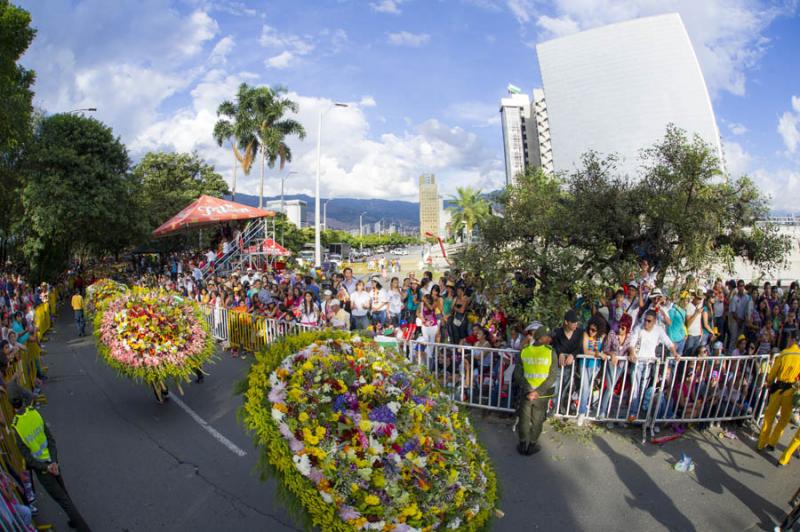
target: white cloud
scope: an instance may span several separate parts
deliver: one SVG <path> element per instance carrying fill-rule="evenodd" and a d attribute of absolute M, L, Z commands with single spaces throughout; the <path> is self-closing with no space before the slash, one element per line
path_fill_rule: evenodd
<path fill-rule="evenodd" d="M 507 0 L 507 6 L 517 19 L 520 24 L 527 24 L 532 18 L 534 16 L 535 8 L 534 4 L 532 0 Z"/>
<path fill-rule="evenodd" d="M 273 68 L 279 69 L 283 69 L 288 68 L 296 57 L 294 53 L 286 50 L 276 55 L 269 58 L 265 61 L 266 66 Z"/>
<path fill-rule="evenodd" d="M 773 210 L 783 210 L 791 212 L 798 212 L 798 207 L 796 199 L 800 193 L 800 171 L 785 169 L 780 169 L 773 171 L 760 169 L 750 173 L 755 183 L 760 189 L 771 197 Z"/>
<path fill-rule="evenodd" d="M 742 124 L 736 123 L 730 123 L 729 122 L 728 127 L 733 134 L 738 136 L 744 134 L 748 131 L 747 127 Z"/>
<path fill-rule="evenodd" d="M 425 33 L 416 34 L 405 31 L 394 33 L 388 33 L 387 36 L 389 44 L 397 46 L 419 47 L 426 44 L 430 41 L 430 36 Z"/>
<path fill-rule="evenodd" d="M 723 150 L 725 158 L 726 169 L 729 175 L 736 177 L 747 174 L 749 170 L 752 159 L 752 157 L 741 144 L 726 139 L 723 143 Z"/>
<path fill-rule="evenodd" d="M 233 36 L 229 35 L 219 40 L 212 50 L 209 60 L 212 64 L 225 64 L 227 61 L 227 57 L 233 49 L 235 45 L 235 41 Z"/>
<path fill-rule="evenodd" d="M 339 53 L 348 45 L 349 39 L 346 31 L 342 29 L 324 29 L 315 35 L 300 35 L 289 33 L 280 33 L 274 28 L 265 24 L 262 28 L 262 32 L 258 42 L 264 47 L 275 53 L 265 61 L 265 65 L 269 68 L 283 69 L 295 66 L 299 63 L 301 59 L 309 55 L 316 50 L 320 49 L 329 54 Z"/>
<path fill-rule="evenodd" d="M 375 107 L 377 104 L 376 100 L 371 96 L 367 95 L 367 96 L 362 97 L 360 101 L 358 103 L 359 106 L 363 108 L 371 107 Z"/>
<path fill-rule="evenodd" d="M 363 108 L 371 106 L 374 100 L 367 95 L 355 106 L 333 109 L 324 116 L 322 136 L 321 171 L 322 194 L 326 196 L 389 198 L 414 200 L 417 195 L 417 177 L 422 172 L 436 172 L 444 194 L 452 192 L 456 186 L 473 185 L 489 189 L 498 187 L 503 181 L 502 161 L 494 157 L 475 134 L 432 119 L 411 126 L 403 133 L 387 133 L 375 138 L 370 134 L 370 126 Z M 191 92 L 192 104 L 145 128 L 130 147 L 138 153 L 158 149 L 185 151 L 196 150 L 201 156 L 215 164 L 219 172 L 230 182 L 232 173 L 232 157 L 227 146 L 219 148 L 211 136 L 219 103 L 235 94 L 236 88 L 246 75 L 228 75 L 220 70 L 211 70 Z M 305 125 L 307 136 L 305 140 L 288 139 L 294 155 L 289 169 L 299 174 L 286 182 L 288 193 L 313 193 L 316 164 L 317 119 L 319 111 L 332 107 L 332 100 L 290 93 L 289 97 L 299 104 L 299 113 L 294 117 Z M 237 191 L 254 194 L 258 191 L 259 171 L 255 166 L 249 176 L 238 175 Z M 264 194 L 273 195 L 277 193 L 276 170 L 268 170 Z"/>
<path fill-rule="evenodd" d="M 645 0 L 630 0 L 623 2 L 612 0 L 554 0 L 552 9 L 546 15 L 530 0 L 509 0 L 508 8 L 523 26 L 534 20 L 540 31 L 539 40 L 558 37 L 586 29 L 639 17 L 675 12 L 680 13 L 692 41 L 707 83 L 712 93 L 726 91 L 736 95 L 744 95 L 746 90 L 746 74 L 759 60 L 767 48 L 769 41 L 764 32 L 776 17 L 795 12 L 796 1 L 777 4 L 761 0 L 667 0 L 663 1 Z"/>
<path fill-rule="evenodd" d="M 800 144 L 800 97 L 796 96 L 792 96 L 791 101 L 792 105 L 792 109 L 783 113 L 779 120 L 777 130 L 781 136 L 786 147 L 790 154 L 794 154 Z"/>
<path fill-rule="evenodd" d="M 537 26 L 543 30 L 548 34 L 557 37 L 571 34 L 580 31 L 578 23 L 568 16 L 556 17 L 551 17 L 544 15 L 538 17 L 536 22 Z"/>
<path fill-rule="evenodd" d="M 489 126 L 497 126 L 500 122 L 500 116 L 497 104 L 474 101 L 468 101 L 464 102 L 460 102 L 449 105 L 445 111 L 445 114 L 449 119 L 472 126 L 484 127 Z"/>
<path fill-rule="evenodd" d="M 403 2 L 403 0 L 382 0 L 378 2 L 371 2 L 370 6 L 374 11 L 383 13 L 394 14 L 401 14 L 399 7 Z"/>

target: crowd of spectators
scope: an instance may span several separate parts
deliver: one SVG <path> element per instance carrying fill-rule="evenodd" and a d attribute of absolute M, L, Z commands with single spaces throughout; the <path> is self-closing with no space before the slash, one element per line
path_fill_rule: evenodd
<path fill-rule="evenodd" d="M 580 424 L 589 412 L 607 418 L 620 417 L 620 396 L 627 396 L 623 410 L 630 421 L 640 418 L 653 397 L 652 381 L 666 377 L 654 374 L 650 361 L 663 358 L 768 355 L 789 347 L 798 330 L 798 283 L 757 286 L 740 281 L 717 279 L 707 284 L 690 276 L 673 293 L 659 287 L 646 259 L 641 261 L 638 273 L 594 299 L 577 295 L 562 324 L 551 332 L 565 380 L 560 389 L 562 410 L 572 408 Z M 401 277 L 386 271 L 357 279 L 350 268 L 326 274 L 288 270 L 266 271 L 244 268 L 228 275 L 203 278 L 203 257 L 172 257 L 153 275 L 146 274 L 142 282 L 176 290 L 210 307 L 239 311 L 287 322 L 396 335 L 426 343 L 519 350 L 531 343 L 533 332 L 540 324 L 515 321 L 477 289 L 468 272 L 423 273 L 407 272 Z M 677 365 L 668 389 L 655 391 L 670 399 L 669 416 L 694 413 L 693 417 L 708 417 L 711 408 L 723 401 L 738 400 L 728 411 L 740 412 L 757 407 L 745 397 L 763 376 L 764 368 L 754 362 L 745 368 L 740 364 Z M 500 405 L 511 393 L 501 391 L 508 384 L 514 358 L 503 354 L 494 364 L 482 357 L 480 367 L 467 370 L 446 360 L 432 360 L 432 347 L 422 347 L 429 365 L 449 365 L 450 378 L 466 381 L 468 389 L 486 381 L 494 385 L 485 398 Z M 691 396 L 706 396 L 711 386 L 711 401 L 704 404 L 686 399 Z"/>
<path fill-rule="evenodd" d="M 9 428 L 14 414 L 8 398 L 14 396 L 22 397 L 27 405 L 37 401 L 46 378 L 39 356 L 43 351 L 36 316 L 36 308 L 40 305 L 49 303 L 52 295 L 51 286 L 46 283 L 31 285 L 21 274 L 6 272 L 0 274 L 0 412 Z M 35 530 L 32 519 L 37 510 L 34 504 L 35 496 L 30 472 L 19 467 L 12 455 L 22 453 L 23 457 L 27 448 L 14 437 L 14 432 L 5 430 L 0 438 L 0 526 L 5 530 Z"/>

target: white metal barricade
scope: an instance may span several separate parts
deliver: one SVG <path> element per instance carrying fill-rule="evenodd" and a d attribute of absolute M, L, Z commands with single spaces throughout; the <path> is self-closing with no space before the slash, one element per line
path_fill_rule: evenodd
<path fill-rule="evenodd" d="M 564 418 L 574 418 L 581 414 L 588 420 L 610 422 L 628 422 L 642 425 L 643 431 L 658 424 L 673 423 L 700 423 L 749 419 L 759 420 L 768 396 L 764 383 L 771 364 L 770 355 L 671 358 L 662 356 L 633 362 L 619 358 L 616 362 L 579 354 L 572 364 L 560 367 L 550 408 L 551 415 Z M 506 412 L 514 412 L 515 401 L 512 377 L 518 352 L 513 350 L 451 345 L 412 340 L 405 343 L 404 351 L 409 359 L 427 367 L 435 378 L 457 402 L 470 406 Z"/>

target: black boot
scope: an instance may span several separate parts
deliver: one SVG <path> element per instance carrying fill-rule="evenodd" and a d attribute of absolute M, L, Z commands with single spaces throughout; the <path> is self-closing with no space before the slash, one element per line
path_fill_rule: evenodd
<path fill-rule="evenodd" d="M 541 450 L 540 446 L 539 446 L 535 444 L 528 444 L 527 449 L 526 447 L 525 454 L 526 456 L 530 456 L 537 453 Z"/>
<path fill-rule="evenodd" d="M 517 446 L 517 452 L 521 455 L 526 455 L 529 445 L 525 442 L 520 441 Z"/>

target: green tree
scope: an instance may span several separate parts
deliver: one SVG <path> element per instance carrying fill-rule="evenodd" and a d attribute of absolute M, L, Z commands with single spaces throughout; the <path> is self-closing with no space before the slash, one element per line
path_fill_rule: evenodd
<path fill-rule="evenodd" d="M 24 146 L 30 141 L 33 108 L 31 87 L 35 79 L 34 71 L 21 67 L 18 62 L 31 43 L 35 35 L 35 30 L 30 27 L 31 20 L 30 14 L 21 8 L 11 5 L 8 0 L 0 0 L 0 186 L 0 203 L 3 207 L 0 211 L 0 238 L 4 243 L 9 238 L 13 223 L 22 216 L 22 205 L 19 191 L 21 184 L 21 159 Z"/>
<path fill-rule="evenodd" d="M 459 266 L 476 273 L 481 283 L 501 304 L 520 319 L 540 318 L 554 324 L 577 292 L 593 300 L 604 288 L 625 281 L 643 257 L 658 268 L 658 281 L 678 287 L 689 273 L 731 269 L 735 257 L 741 257 L 766 270 L 778 266 L 787 255 L 789 243 L 772 225 L 760 222 L 768 215 L 768 201 L 747 177 L 724 179 L 712 149 L 697 137 L 689 138 L 684 131 L 670 126 L 662 140 L 643 152 L 641 173 L 635 180 L 620 176 L 614 157 L 604 157 L 590 151 L 583 158 L 581 167 L 570 175 L 549 175 L 537 169 L 529 169 L 499 197 L 504 207 L 504 217 L 489 216 L 481 225 L 482 238 L 455 258 Z"/>
<path fill-rule="evenodd" d="M 259 196 L 259 208 L 263 206 L 265 161 L 270 169 L 274 168 L 277 161 L 282 171 L 287 162 L 291 162 L 292 156 L 291 150 L 285 141 L 288 136 L 297 135 L 301 140 L 305 138 L 305 130 L 301 124 L 294 119 L 284 117 L 289 112 L 295 113 L 299 110 L 297 103 L 284 96 L 288 90 L 284 87 L 280 86 L 274 88 L 264 87 L 258 88 L 253 101 L 256 120 L 258 124 L 257 136 L 259 140 L 261 155 L 261 174 Z"/>
<path fill-rule="evenodd" d="M 467 241 L 470 241 L 475 227 L 478 227 L 489 216 L 491 212 L 489 204 L 482 196 L 480 190 L 469 187 L 457 187 L 457 194 L 451 198 L 455 202 L 455 206 L 448 208 L 452 214 L 450 227 L 450 231 L 453 236 L 463 233 Z"/>
<path fill-rule="evenodd" d="M 237 165 L 241 166 L 245 175 L 249 175 L 256 153 L 258 145 L 258 139 L 256 135 L 257 125 L 255 121 L 255 116 L 251 109 L 252 93 L 253 89 L 244 82 L 239 87 L 234 101 L 227 100 L 221 103 L 217 110 L 217 116 L 221 117 L 214 126 L 213 137 L 220 147 L 226 142 L 230 142 L 234 158 L 234 165 L 232 187 L 232 196 L 235 201 Z"/>
<path fill-rule="evenodd" d="M 220 146 L 227 140 L 232 141 L 233 149 L 236 158 L 241 164 L 245 175 L 249 175 L 256 156 L 260 151 L 261 160 L 259 208 L 263 207 L 263 195 L 265 167 L 274 168 L 277 163 L 282 170 L 286 163 L 291 161 L 292 153 L 285 139 L 291 135 L 296 135 L 301 139 L 305 138 L 305 130 L 299 122 L 285 116 L 288 112 L 296 113 L 298 109 L 297 103 L 286 97 L 287 88 L 280 86 L 272 88 L 267 86 L 252 87 L 244 83 L 239 86 L 235 102 L 225 101 L 218 107 L 218 114 L 225 117 L 216 123 L 213 136 Z"/>
<path fill-rule="evenodd" d="M 26 177 L 22 197 L 24 216 L 14 230 L 24 241 L 23 250 L 35 273 L 39 278 L 60 272 L 73 254 L 84 256 L 118 252 L 130 243 L 135 234 L 136 221 L 134 203 L 136 184 L 129 174 L 129 159 L 125 148 L 118 138 L 114 138 L 112 130 L 95 119 L 67 114 L 58 114 L 43 119 L 37 127 L 31 145 L 26 151 Z"/>
<path fill-rule="evenodd" d="M 139 194 L 137 200 L 140 216 L 144 223 L 144 230 L 147 236 L 156 228 L 203 194 L 218 197 L 222 197 L 229 192 L 227 184 L 220 174 L 215 171 L 214 166 L 206 163 L 195 153 L 175 153 L 151 152 L 146 154 L 133 169 L 133 175 L 139 186 Z"/>

